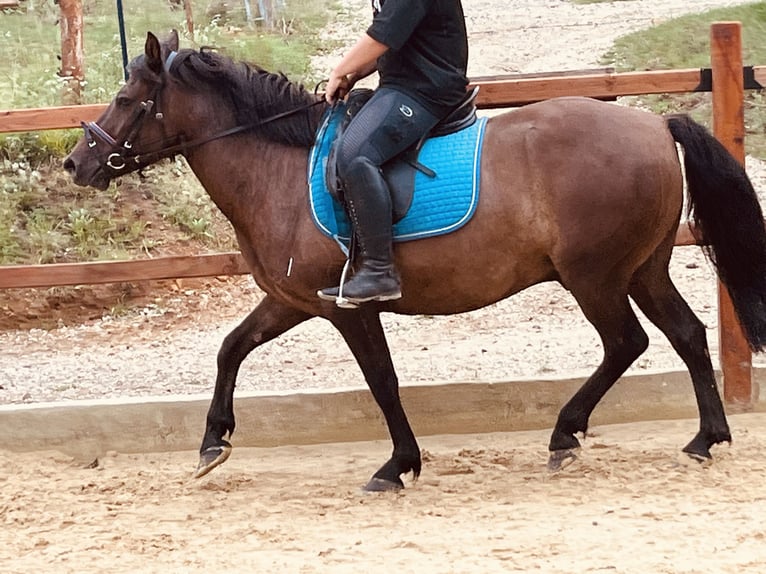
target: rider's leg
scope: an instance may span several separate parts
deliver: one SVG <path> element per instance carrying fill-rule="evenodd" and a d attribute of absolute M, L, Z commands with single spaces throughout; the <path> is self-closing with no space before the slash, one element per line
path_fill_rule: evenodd
<path fill-rule="evenodd" d="M 437 123 L 439 118 L 412 97 L 390 88 L 380 88 L 346 128 L 339 149 L 337 162 L 354 228 L 360 247 L 360 260 L 353 276 L 343 287 L 343 296 L 351 303 L 392 300 L 401 297 L 399 278 L 393 263 L 391 198 L 387 183 L 383 177 L 380 166 L 415 143 Z M 339 291 L 337 286 L 318 291 L 319 298 L 335 300 Z"/>
<path fill-rule="evenodd" d="M 343 297 L 352 303 L 361 303 L 374 300 L 379 301 L 393 300 L 401 297 L 399 276 L 393 261 L 391 200 L 388 187 L 378 167 L 365 157 L 361 156 L 351 162 L 344 179 L 345 187 L 345 196 L 359 248 L 358 266 L 350 280 L 346 282 L 343 288 Z M 334 299 L 337 294 L 337 287 L 330 290 L 329 296 Z M 319 296 L 325 296 L 323 289 Z"/>

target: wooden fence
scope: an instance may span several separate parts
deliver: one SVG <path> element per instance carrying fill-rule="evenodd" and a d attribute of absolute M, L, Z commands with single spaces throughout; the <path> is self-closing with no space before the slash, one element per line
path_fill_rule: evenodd
<path fill-rule="evenodd" d="M 620 73 L 598 71 L 594 72 L 476 78 L 471 84 L 481 86 L 477 104 L 482 109 L 512 107 L 561 96 L 585 96 L 603 99 L 615 99 L 620 96 L 668 93 L 713 92 L 713 130 L 716 136 L 737 159 L 744 164 L 744 89 L 758 89 L 766 80 L 766 66 L 743 67 L 740 22 L 721 22 L 711 26 L 711 68 Z M 228 253 L 125 261 L 38 265 L 0 266 L 0 288 L 22 288 L 243 274 L 248 272 L 240 253 Z M 751 375 L 751 355 L 725 289 L 719 288 L 719 320 L 720 353 L 724 382 L 724 396 L 727 403 L 748 406 L 757 398 Z M 95 121 L 106 105 L 93 105 L 0 111 L 0 132 L 15 132 L 78 127 L 81 121 Z M 677 236 L 676 245 L 692 245 L 697 243 L 693 229 L 682 225 Z"/>

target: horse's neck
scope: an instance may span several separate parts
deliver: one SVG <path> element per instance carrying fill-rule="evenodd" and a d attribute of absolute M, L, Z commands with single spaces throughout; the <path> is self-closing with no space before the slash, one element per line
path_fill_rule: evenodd
<path fill-rule="evenodd" d="M 261 140 L 254 137 L 237 137 L 211 142 L 189 154 L 186 160 L 213 201 L 232 224 L 243 252 L 253 268 L 256 279 L 263 286 L 275 272 L 274 267 L 281 264 L 276 260 L 282 247 L 287 248 L 296 240 L 290 234 L 298 233 L 306 208 L 308 149 L 290 147 Z"/>
<path fill-rule="evenodd" d="M 273 208 L 275 202 L 283 209 L 288 209 L 292 203 L 301 200 L 300 191 L 306 187 L 306 169 L 309 150 L 285 146 L 256 139 L 237 137 L 210 143 L 190 154 L 187 158 L 189 165 L 213 201 L 239 232 L 245 229 L 256 212 L 267 211 Z M 269 223 L 261 221 L 263 227 L 268 227 Z"/>

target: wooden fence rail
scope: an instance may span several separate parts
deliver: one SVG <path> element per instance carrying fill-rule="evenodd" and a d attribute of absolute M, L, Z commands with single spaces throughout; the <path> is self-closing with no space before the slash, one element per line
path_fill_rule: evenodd
<path fill-rule="evenodd" d="M 88 284 L 98 284 L 135 281 L 220 276 L 248 274 L 248 270 L 244 260 L 239 252 L 220 253 L 185 256 L 175 256 L 141 260 L 29 265 L 0 266 L 0 289 L 15 288 L 40 288 L 55 286 L 68 286 Z"/>
<path fill-rule="evenodd" d="M 187 256 L 173 256 L 150 259 L 119 261 L 94 261 L 96 262 L 0 266 L 0 289 L 17 288 L 42 288 L 56 286 L 68 286 L 88 284 L 99 284 L 151 280 L 210 277 L 215 276 L 238 275 L 250 273 L 239 251 Z M 698 243 L 691 230 L 687 225 L 681 225 L 676 238 L 676 246 L 693 245 Z"/>
<path fill-rule="evenodd" d="M 584 96 L 596 98 L 614 98 L 622 96 L 668 93 L 712 92 L 711 69 L 676 70 L 617 73 L 613 72 L 583 73 L 556 73 L 501 76 L 477 79 L 470 83 L 475 86 L 481 86 L 476 105 L 482 109 L 512 107 L 561 96 Z M 18 132 L 79 127 L 82 121 L 95 121 L 106 108 L 106 104 L 87 105 L 15 110 L 0 110 L 0 133 Z M 766 66 L 743 68 L 743 77 L 748 76 L 744 87 L 755 88 L 766 81 Z"/>
<path fill-rule="evenodd" d="M 477 104 L 482 109 L 511 107 L 561 96 L 585 96 L 603 99 L 614 99 L 620 96 L 666 93 L 713 92 L 714 112 L 714 131 L 718 139 L 742 162 L 744 158 L 744 89 L 759 89 L 766 81 L 766 66 L 742 67 L 741 24 L 737 22 L 714 23 L 711 28 L 711 69 L 695 69 L 618 73 L 607 71 L 521 75 L 474 79 L 472 84 L 481 86 Z M 53 286 L 241 274 L 248 273 L 240 253 L 231 253 L 126 261 L 39 265 L 0 266 L 0 288 L 48 287 Z M 757 390 L 751 383 L 751 357 L 740 328 L 734 319 L 725 293 L 721 296 L 720 309 L 721 328 L 719 332 L 726 401 L 747 406 L 755 399 Z M 0 111 L 0 133 L 78 127 L 82 121 L 93 121 L 106 109 L 104 104 Z M 676 245 L 691 245 L 697 242 L 692 228 L 682 224 L 676 239 Z"/>
<path fill-rule="evenodd" d="M 576 95 L 606 98 L 628 95 L 662 93 L 681 93 L 712 90 L 710 69 L 681 70 L 619 73 L 609 72 L 588 73 L 590 72 L 483 78 L 475 80 L 471 84 L 481 86 L 477 104 L 482 109 L 511 107 L 556 96 Z M 0 288 L 20 288 L 105 283 L 154 279 L 185 278 L 248 273 L 239 252 L 182 257 L 166 257 L 146 260 L 15 266 L 0 266 Z M 95 120 L 105 109 L 105 104 L 0 111 L 0 132 L 10 132 L 79 127 L 81 121 Z M 685 225 L 679 229 L 675 245 L 692 245 L 696 243 L 692 229 Z M 744 70 L 750 78 L 766 81 L 766 65 Z"/>
<path fill-rule="evenodd" d="M 599 72 L 536 74 L 476 79 L 472 84 L 480 86 L 477 107 L 484 109 L 511 107 L 556 96 L 575 95 L 606 98 L 628 95 L 656 93 L 681 93 L 697 91 L 710 91 L 709 70 L 691 69 L 681 70 L 627 73 Z M 245 264 L 238 251 L 228 253 L 140 260 L 37 265 L 0 266 L 0 288 L 22 288 L 90 284 L 157 279 L 187 278 L 248 273 Z M 78 127 L 82 121 L 95 121 L 105 108 L 106 104 L 0 111 L 0 132 L 14 132 Z M 692 245 L 696 243 L 692 230 L 686 226 L 681 226 L 675 245 Z M 766 66 L 751 69 L 754 77 L 766 80 Z"/>

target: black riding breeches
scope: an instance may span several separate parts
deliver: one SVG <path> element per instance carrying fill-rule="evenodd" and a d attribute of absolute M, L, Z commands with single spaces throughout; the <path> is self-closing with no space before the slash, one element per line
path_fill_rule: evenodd
<path fill-rule="evenodd" d="M 441 120 L 416 100 L 402 92 L 389 88 L 378 88 L 373 95 L 352 120 L 344 131 L 337 153 L 337 166 L 340 177 L 344 182 L 350 177 L 348 170 L 354 160 L 365 158 L 367 163 L 379 167 L 417 142 Z"/>

